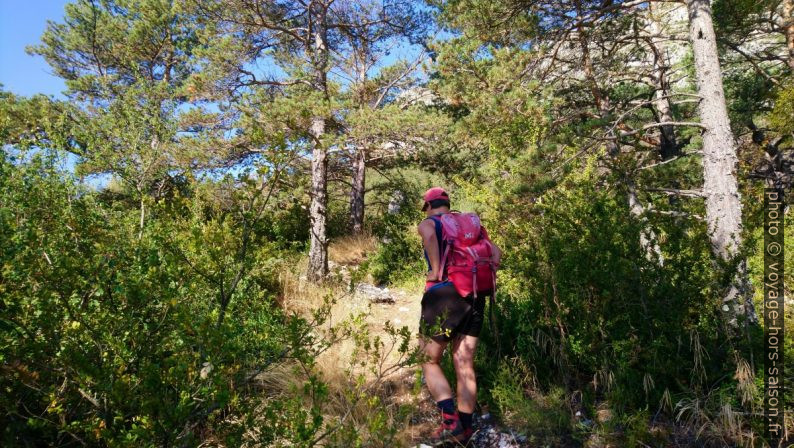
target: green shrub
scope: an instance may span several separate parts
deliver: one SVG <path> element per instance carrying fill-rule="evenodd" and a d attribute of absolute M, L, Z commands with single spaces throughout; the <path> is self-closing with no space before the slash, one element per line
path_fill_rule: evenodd
<path fill-rule="evenodd" d="M 532 370 L 535 390 L 560 390 L 580 397 L 584 410 L 606 401 L 621 423 L 621 437 L 653 443 L 643 429 L 649 426 L 649 419 L 637 413 L 644 410 L 674 418 L 671 405 L 660 409 L 667 390 L 674 396 L 702 397 L 715 383 L 731 387 L 722 400 L 751 413 L 753 407 L 738 401 L 738 383 L 734 378 L 737 355 L 749 359 L 749 349 L 743 341 L 727 343 L 718 309 L 721 288 L 731 271 L 722 272 L 712 258 L 704 222 L 661 216 L 648 213 L 642 221 L 632 217 L 627 205 L 625 190 L 600 188 L 600 176 L 590 164 L 580 171 L 560 175 L 555 185 L 538 184 L 531 169 L 525 169 L 521 159 L 496 160 L 493 165 L 512 174 L 484 184 L 460 182 L 469 199 L 476 202 L 491 235 L 505 252 L 498 283 L 497 318 L 501 348 L 487 328 L 481 337 L 482 353 L 478 358 L 482 399 L 495 405 L 509 418 L 530 414 L 522 400 L 534 401 L 527 390 L 509 382 L 510 375 L 502 375 L 501 359 L 519 359 Z M 641 232 L 648 227 L 654 228 L 665 261 L 662 266 L 650 260 L 640 242 Z M 554 412 L 538 408 L 537 413 L 553 420 Z M 757 334 L 752 334 L 753 351 L 759 353 Z M 694 202 L 687 210 L 694 214 L 703 213 Z"/>
<path fill-rule="evenodd" d="M 533 383 L 533 375 L 526 365 L 517 360 L 512 362 L 504 361 L 500 363 L 493 377 L 488 393 L 495 406 L 495 410 L 504 422 L 511 428 L 518 428 L 540 440 L 532 440 L 536 443 L 547 443 L 570 431 L 570 423 L 571 417 L 566 405 L 565 391 L 556 385 L 545 394 L 536 389 Z"/>
<path fill-rule="evenodd" d="M 177 197 L 170 203 L 154 204 L 145 198 L 145 222 L 141 231 L 139 210 L 98 201 L 94 193 L 79 186 L 68 174 L 55 170 L 56 161 L 39 155 L 26 162 L 14 161 L 4 154 L 0 162 L 0 294 L 3 308 L 0 337 L 2 437 L 3 446 L 82 443 L 90 445 L 154 446 L 198 444 L 199 430 L 211 420 L 242 412 L 249 374 L 278 362 L 285 352 L 296 358 L 311 358 L 316 341 L 306 336 L 312 328 L 304 319 L 284 316 L 273 299 L 278 290 L 273 271 L 280 254 L 254 224 L 250 250 L 241 252 L 242 228 L 237 216 L 210 202 L 198 187 L 191 198 Z M 298 421 L 296 412 L 284 411 L 272 422 Z M 224 287 L 229 298 L 224 319 L 218 299 Z"/>
<path fill-rule="evenodd" d="M 369 258 L 367 264 L 370 273 L 375 281 L 380 284 L 386 284 L 408 279 L 414 279 L 426 272 L 427 267 L 423 257 L 423 248 L 421 239 L 416 231 L 416 227 L 422 219 L 422 213 L 414 207 L 412 202 L 406 199 L 402 205 L 399 213 L 389 214 L 384 215 L 375 225 L 373 231 L 381 242 L 376 253 Z"/>

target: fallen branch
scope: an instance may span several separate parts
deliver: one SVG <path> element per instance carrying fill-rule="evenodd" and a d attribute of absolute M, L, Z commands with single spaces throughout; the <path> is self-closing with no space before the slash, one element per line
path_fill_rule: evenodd
<path fill-rule="evenodd" d="M 672 196 L 681 196 L 688 197 L 705 198 L 706 194 L 701 190 L 674 189 L 670 188 L 645 188 L 644 191 L 651 192 L 658 192 L 666 194 Z"/>
<path fill-rule="evenodd" d="M 664 210 L 658 210 L 650 208 L 646 210 L 648 212 L 666 216 L 678 217 L 683 218 L 701 220 L 705 220 L 704 216 L 684 212 Z"/>
<path fill-rule="evenodd" d="M 91 396 L 87 393 L 81 388 L 77 388 L 78 391 L 80 395 L 91 403 L 95 408 L 100 409 L 101 409 L 101 407 L 97 399 Z"/>

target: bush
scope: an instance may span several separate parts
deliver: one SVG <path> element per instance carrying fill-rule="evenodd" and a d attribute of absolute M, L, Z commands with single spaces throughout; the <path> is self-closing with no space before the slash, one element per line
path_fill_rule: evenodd
<path fill-rule="evenodd" d="M 498 323 L 502 343 L 501 352 L 495 345 L 495 339 L 486 333 L 482 339 L 484 355 L 478 360 L 484 372 L 482 389 L 492 391 L 487 399 L 502 409 L 506 416 L 524 415 L 529 420 L 533 412 L 514 398 L 522 389 L 506 380 L 501 363 L 492 355 L 498 353 L 532 367 L 539 390 L 555 390 L 561 386 L 569 393 L 582 392 L 586 408 L 607 400 L 614 411 L 629 418 L 637 409 L 657 410 L 665 393 L 698 395 L 735 374 L 730 367 L 746 347 L 726 344 L 717 310 L 722 276 L 714 267 L 704 223 L 690 222 L 684 228 L 673 218 L 651 216 L 645 222 L 632 218 L 625 201 L 625 192 L 599 188 L 592 169 L 566 175 L 554 188 L 531 194 L 519 176 L 488 188 L 465 188 L 480 205 L 491 235 L 504 250 L 505 256 L 499 278 Z M 644 226 L 652 226 L 663 243 L 664 266 L 649 261 L 639 241 Z M 635 426 L 631 437 L 641 438 Z"/>
<path fill-rule="evenodd" d="M 381 241 L 377 251 L 367 261 L 367 267 L 374 280 L 380 284 L 385 284 L 414 279 L 426 272 L 427 268 L 423 255 L 423 248 L 421 239 L 416 231 L 416 227 L 423 218 L 422 212 L 416 209 L 415 204 L 408 199 L 409 194 L 405 194 L 399 213 L 388 213 L 382 216 L 374 225 L 373 232 Z"/>
<path fill-rule="evenodd" d="M 497 367 L 492 379 L 492 385 L 488 392 L 498 414 L 509 427 L 520 428 L 539 440 L 533 440 L 534 443 L 546 444 L 556 442 L 560 436 L 570 431 L 571 417 L 566 405 L 565 391 L 558 386 L 553 387 L 549 392 L 545 394 L 538 390 L 533 382 L 533 376 L 528 367 L 519 360 L 503 361 Z"/>
<path fill-rule="evenodd" d="M 0 162 L 0 209 L 2 328 L 0 339 L 3 445 L 71 444 L 148 446 L 198 443 L 200 430 L 208 421 L 244 411 L 246 389 L 251 373 L 277 364 L 287 354 L 294 358 L 311 358 L 317 340 L 308 336 L 313 325 L 301 318 L 284 316 L 273 299 L 278 291 L 273 274 L 280 255 L 273 244 L 267 244 L 262 229 L 252 224 L 250 251 L 239 251 L 244 237 L 238 215 L 227 212 L 196 188 L 191 198 L 177 197 L 170 203 L 153 204 L 144 197 L 146 221 L 140 230 L 140 211 L 97 201 L 96 194 L 79 186 L 68 174 L 55 170 L 56 161 L 40 155 L 20 163 L 4 155 Z M 297 412 L 284 411 L 273 422 L 298 421 Z M 218 302 L 225 292 L 226 308 Z"/>

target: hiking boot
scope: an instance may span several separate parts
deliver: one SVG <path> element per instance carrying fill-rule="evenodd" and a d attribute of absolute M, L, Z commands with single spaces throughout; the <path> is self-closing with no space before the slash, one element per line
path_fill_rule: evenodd
<path fill-rule="evenodd" d="M 464 429 L 460 420 L 458 413 L 448 414 L 442 411 L 442 421 L 440 426 L 435 432 L 431 438 L 431 442 L 435 445 L 441 444 L 447 442 L 452 442 L 464 445 L 465 446 L 467 444 L 473 433 L 473 429 Z"/>

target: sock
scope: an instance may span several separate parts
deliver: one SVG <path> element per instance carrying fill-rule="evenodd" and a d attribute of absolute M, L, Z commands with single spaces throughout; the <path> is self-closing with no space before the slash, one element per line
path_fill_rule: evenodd
<path fill-rule="evenodd" d="M 473 417 L 472 413 L 466 413 L 458 411 L 460 418 L 461 423 L 464 429 L 468 429 L 472 428 L 472 417 Z"/>
<path fill-rule="evenodd" d="M 441 411 L 447 414 L 454 414 L 455 412 L 455 406 L 454 402 L 452 398 L 447 398 L 449 399 L 442 400 L 437 402 L 437 405 Z"/>

